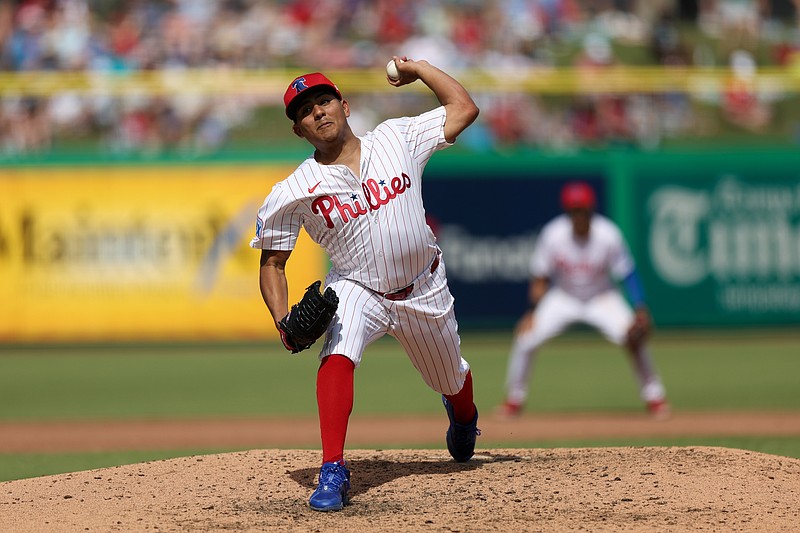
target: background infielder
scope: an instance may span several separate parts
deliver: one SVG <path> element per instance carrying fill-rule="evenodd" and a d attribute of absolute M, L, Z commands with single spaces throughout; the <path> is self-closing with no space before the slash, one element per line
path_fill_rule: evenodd
<path fill-rule="evenodd" d="M 258 211 L 256 234 L 250 245 L 261 250 L 260 287 L 265 302 L 277 327 L 288 311 L 288 289 L 284 270 L 301 227 L 329 254 L 332 265 L 324 284 L 336 291 L 340 305 L 324 336 L 317 379 L 317 399 L 321 432 L 323 462 L 318 486 L 308 502 L 315 511 L 339 510 L 347 502 L 350 474 L 344 459 L 344 446 L 349 417 L 353 406 L 354 369 L 359 365 L 366 346 L 386 334 L 396 337 L 428 386 L 441 394 L 450 422 L 446 435 L 448 448 L 455 461 L 466 461 L 474 454 L 478 413 L 474 404 L 470 366 L 461 356 L 452 296 L 448 289 L 444 262 L 433 233 L 426 223 L 421 192 L 421 180 L 424 167 L 434 152 L 452 144 L 460 133 L 476 119 L 479 110 L 465 89 L 453 78 L 427 62 L 395 58 L 400 78 L 386 80 L 397 87 L 421 80 L 434 94 L 442 106 L 418 116 L 387 120 L 361 138 L 354 135 L 348 123 L 351 108 L 334 83 L 318 72 L 293 79 L 284 96 L 287 116 L 293 121 L 293 131 L 316 149 L 287 179 L 277 183 Z"/>
<path fill-rule="evenodd" d="M 531 281 L 529 287 L 530 310 L 523 316 L 517 327 L 507 370 L 505 403 L 499 409 L 500 416 L 515 416 L 519 414 L 526 400 L 530 373 L 538 348 L 574 323 L 584 323 L 595 328 L 614 344 L 626 346 L 638 379 L 640 395 L 650 413 L 657 417 L 666 417 L 670 412 L 661 380 L 655 369 L 646 343 L 651 321 L 633 259 L 619 227 L 609 219 L 594 212 L 595 196 L 593 189 L 585 182 L 571 182 L 562 187 L 561 204 L 565 212 L 547 223 L 541 230 L 531 262 Z M 634 312 L 617 287 L 618 280 L 624 285 L 635 308 Z"/>

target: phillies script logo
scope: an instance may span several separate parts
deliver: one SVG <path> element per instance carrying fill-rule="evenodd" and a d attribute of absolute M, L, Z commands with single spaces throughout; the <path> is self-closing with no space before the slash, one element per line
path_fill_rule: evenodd
<path fill-rule="evenodd" d="M 579 262 L 572 262 L 568 259 L 559 256 L 555 258 L 555 268 L 557 271 L 575 275 L 583 275 L 598 276 L 604 271 L 604 267 L 599 264 L 594 264 L 585 261 Z"/>
<path fill-rule="evenodd" d="M 355 194 L 350 198 L 354 199 L 352 203 L 341 203 L 339 198 L 326 195 L 316 198 L 312 203 L 312 213 L 323 215 L 329 228 L 334 228 L 334 224 L 330 214 L 336 210 L 344 223 L 359 216 L 378 209 L 404 192 L 411 187 L 411 178 L 403 172 L 400 177 L 393 177 L 387 186 L 384 179 L 379 182 L 371 178 L 362 183 L 362 187 L 367 205 L 363 205 Z"/>

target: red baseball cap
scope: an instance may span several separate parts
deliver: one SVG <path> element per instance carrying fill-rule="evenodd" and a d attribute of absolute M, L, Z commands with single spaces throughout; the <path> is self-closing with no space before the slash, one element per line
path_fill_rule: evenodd
<path fill-rule="evenodd" d="M 322 87 L 330 89 L 340 101 L 343 99 L 338 87 L 331 81 L 321 73 L 317 72 L 303 75 L 296 78 L 290 83 L 284 95 L 284 101 L 287 117 L 293 121 L 295 120 L 297 110 L 296 108 L 299 103 L 299 96 L 309 89 Z"/>
<path fill-rule="evenodd" d="M 594 192 L 590 185 L 584 182 L 572 182 L 567 184 L 562 188 L 561 195 L 561 203 L 564 210 L 567 211 L 575 209 L 594 209 L 596 200 Z"/>

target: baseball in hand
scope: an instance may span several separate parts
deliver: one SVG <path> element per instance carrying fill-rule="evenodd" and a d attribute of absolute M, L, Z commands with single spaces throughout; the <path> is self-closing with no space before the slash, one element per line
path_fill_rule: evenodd
<path fill-rule="evenodd" d="M 394 80 L 398 80 L 400 77 L 395 61 L 393 59 L 388 62 L 386 68 L 386 72 L 389 79 Z M 398 59 L 399 62 L 403 60 Z"/>

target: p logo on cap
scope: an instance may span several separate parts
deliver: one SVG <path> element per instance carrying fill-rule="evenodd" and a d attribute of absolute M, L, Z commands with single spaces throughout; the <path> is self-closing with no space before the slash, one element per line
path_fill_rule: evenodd
<path fill-rule="evenodd" d="M 297 107 L 300 102 L 300 95 L 309 89 L 318 88 L 329 88 L 340 101 L 343 99 L 341 93 L 336 85 L 321 73 L 317 72 L 303 75 L 296 78 L 290 83 L 284 95 L 284 101 L 287 117 L 294 121 L 296 117 Z"/>
<path fill-rule="evenodd" d="M 299 77 L 293 81 L 290 87 L 295 90 L 296 93 L 298 93 L 308 88 L 308 87 L 305 83 L 305 77 Z"/>

